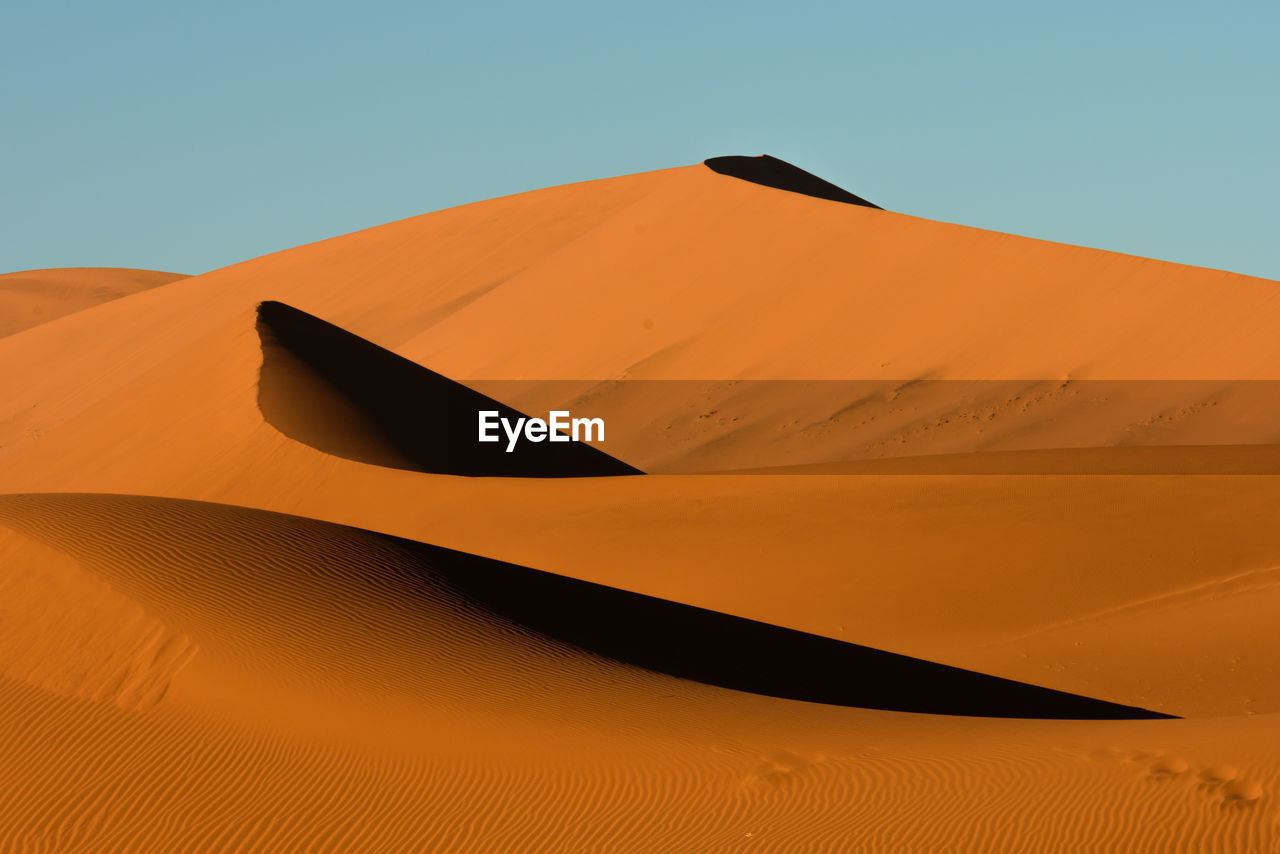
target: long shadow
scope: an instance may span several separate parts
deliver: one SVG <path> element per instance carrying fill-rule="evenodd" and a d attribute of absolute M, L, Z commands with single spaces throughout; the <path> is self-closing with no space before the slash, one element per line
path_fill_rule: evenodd
<path fill-rule="evenodd" d="M 1166 719 L 1174 716 L 1005 679 L 725 614 L 439 547 L 405 543 L 422 553 L 439 578 L 479 607 L 519 625 L 603 657 L 690 680 L 763 695 L 845 706 L 917 713 L 1014 718 L 1073 719 Z"/>
<path fill-rule="evenodd" d="M 710 158 L 704 161 L 704 165 L 718 173 L 765 186 L 828 200 L 879 209 L 883 208 L 844 189 L 787 162 L 769 155 L 762 155 L 754 157 L 734 155 Z"/>
<path fill-rule="evenodd" d="M 285 435 L 326 452 L 359 461 L 431 473 L 473 476 L 541 477 L 581 477 L 643 474 L 641 471 L 583 442 L 520 441 L 510 453 L 500 428 L 498 443 L 478 442 L 478 412 L 490 409 L 512 422 L 525 415 L 462 384 L 404 358 L 324 320 L 280 302 L 268 301 L 259 305 L 257 326 L 264 350 L 258 402 L 264 417 Z"/>
<path fill-rule="evenodd" d="M 711 611 L 441 547 L 311 519 L 232 505 L 144 496 L 65 494 L 0 495 L 0 523 L 63 551 L 109 578 L 149 577 L 163 593 L 205 608 L 212 601 L 239 613 L 236 603 L 270 598 L 274 607 L 285 607 L 292 595 L 310 596 L 336 607 L 330 619 L 357 622 L 368 632 L 396 631 L 396 625 L 378 627 L 359 606 L 371 589 L 395 601 L 397 614 L 410 607 L 441 622 L 419 628 L 481 644 L 486 633 L 516 631 L 535 650 L 564 659 L 567 645 L 586 654 L 698 682 L 764 695 L 845 706 L 908 712 L 1011 718 L 1100 719 L 1159 719 L 1173 716 L 1021 683 Z M 349 590 L 349 583 L 327 588 L 326 578 L 344 578 L 362 572 L 368 591 L 331 601 L 329 590 Z M 270 561 L 272 582 L 265 593 L 250 582 L 262 561 Z M 539 637 L 560 642 L 539 644 Z"/>

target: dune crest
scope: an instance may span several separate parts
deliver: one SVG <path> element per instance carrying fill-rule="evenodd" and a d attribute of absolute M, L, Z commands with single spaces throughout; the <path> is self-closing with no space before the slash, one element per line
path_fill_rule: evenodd
<path fill-rule="evenodd" d="M 1070 719 L 1156 719 L 1170 716 L 1022 684 L 803 633 L 443 548 L 364 532 L 331 530 L 334 526 L 264 512 L 193 502 L 104 495 L 0 496 L 0 520 L 80 557 L 185 623 L 190 606 L 163 591 L 177 587 L 187 597 L 210 598 L 235 608 L 237 625 L 276 655 L 321 642 L 291 610 L 294 598 L 306 598 L 334 641 L 351 642 L 341 636 L 344 612 L 356 601 L 365 620 L 378 613 L 387 640 L 402 621 L 413 621 L 417 637 L 454 638 L 459 644 L 491 643 L 494 636 L 528 644 L 530 650 L 516 654 L 508 647 L 501 656 L 541 672 L 558 666 L 541 648 L 554 648 L 559 659 L 596 658 L 693 682 L 767 696 L 862 708 L 987 717 Z M 263 565 L 252 596 L 237 593 L 247 568 L 263 562 L 258 553 L 273 536 L 312 543 L 365 539 L 371 555 L 366 567 L 352 553 L 351 564 L 307 571 L 286 549 Z M 367 648 L 362 669 L 375 673 L 380 669 L 370 657 L 383 649 Z M 129 568 L 139 564 L 160 575 L 141 579 Z M 470 658 L 446 646 L 435 657 Z M 274 597 L 261 597 L 268 571 Z M 170 551 L 184 554 L 181 568 L 165 555 Z M 94 534 L 91 548 L 81 542 L 84 530 Z M 331 546 L 324 551 L 332 562 L 340 552 Z M 287 620 L 297 622 L 292 631 L 281 631 Z M 224 563 L 239 570 L 225 575 Z"/>
<path fill-rule="evenodd" d="M 877 209 L 881 207 L 864 199 L 791 164 L 769 155 L 753 156 L 721 156 L 707 159 L 704 164 L 714 172 L 769 187 L 799 193 L 817 198 L 857 205 Z"/>

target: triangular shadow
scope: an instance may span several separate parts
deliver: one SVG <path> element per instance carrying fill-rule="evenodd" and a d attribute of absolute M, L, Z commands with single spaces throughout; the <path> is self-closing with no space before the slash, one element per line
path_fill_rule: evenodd
<path fill-rule="evenodd" d="M 762 155 L 754 157 L 735 155 L 710 158 L 704 161 L 704 165 L 718 173 L 765 186 L 818 198 L 877 209 L 882 208 L 844 189 L 787 162 L 769 155 Z"/>
<path fill-rule="evenodd" d="M 320 318 L 279 302 L 267 301 L 259 305 L 257 326 L 264 352 L 257 400 L 265 419 L 287 436 L 330 454 L 363 462 L 430 473 L 470 476 L 539 477 L 584 477 L 640 474 L 644 473 L 584 442 L 519 441 L 509 453 L 506 440 L 486 444 L 477 440 L 478 412 L 492 409 L 511 422 L 525 415 L 464 385 L 398 355 Z"/>

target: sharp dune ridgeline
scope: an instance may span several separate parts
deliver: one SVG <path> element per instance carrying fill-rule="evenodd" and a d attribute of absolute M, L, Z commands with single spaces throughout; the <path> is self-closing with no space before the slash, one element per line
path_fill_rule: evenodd
<path fill-rule="evenodd" d="M 523 445 L 519 455 L 504 451 L 501 443 L 476 443 L 477 412 L 492 410 L 497 418 L 528 418 L 503 404 L 310 315 L 278 302 L 263 302 L 258 308 L 258 328 L 263 341 L 263 359 L 259 385 L 259 406 L 266 420 L 287 436 L 350 459 L 430 473 L 475 476 L 548 477 L 618 476 L 642 473 L 585 443 Z M 310 397 L 300 393 L 300 385 L 314 389 Z"/>
<path fill-rule="evenodd" d="M 111 268 L 35 271 L 0 278 L 0 850 L 845 851 L 1270 851 L 1280 844 L 1280 641 L 1274 629 L 1280 586 L 1280 282 L 934 222 L 889 211 L 774 157 L 715 157 L 702 164 L 538 190 L 414 217 L 191 276 Z M 597 434 L 557 432 L 557 413 L 599 424 Z"/>

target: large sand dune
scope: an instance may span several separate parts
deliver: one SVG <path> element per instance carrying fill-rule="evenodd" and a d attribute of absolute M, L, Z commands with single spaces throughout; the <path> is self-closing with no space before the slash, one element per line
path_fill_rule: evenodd
<path fill-rule="evenodd" d="M 499 198 L 367 230 L 89 305 L 0 340 L 0 848 L 18 850 L 492 850 L 496 851 L 1275 850 L 1280 782 L 1280 643 L 1272 627 L 1280 598 L 1280 453 L 1276 452 L 1280 295 L 1274 282 L 941 224 L 888 212 L 776 161 L 728 160 Z M 479 455 L 459 438 L 478 405 L 516 415 L 564 408 L 605 417 L 607 441 Z"/>

